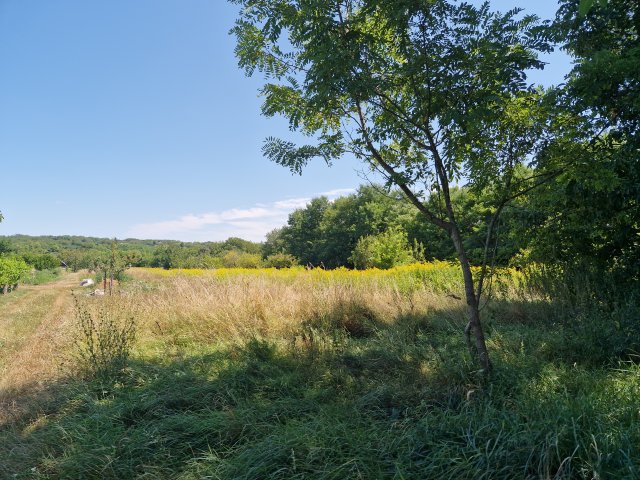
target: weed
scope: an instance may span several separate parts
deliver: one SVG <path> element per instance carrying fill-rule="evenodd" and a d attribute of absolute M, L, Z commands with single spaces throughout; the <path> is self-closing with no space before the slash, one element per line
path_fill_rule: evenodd
<path fill-rule="evenodd" d="M 120 378 L 129 358 L 136 336 L 136 323 L 133 316 L 127 315 L 118 310 L 116 303 L 107 299 L 99 299 L 100 303 L 96 308 L 91 309 L 90 304 L 74 296 L 75 315 L 79 329 L 78 336 L 76 340 L 76 352 L 79 359 L 81 369 L 91 378 L 97 380 L 101 383 L 110 383 Z"/>

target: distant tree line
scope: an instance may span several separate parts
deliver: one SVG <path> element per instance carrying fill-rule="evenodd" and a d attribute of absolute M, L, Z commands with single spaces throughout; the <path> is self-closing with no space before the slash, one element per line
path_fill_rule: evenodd
<path fill-rule="evenodd" d="M 419 261 L 444 260 L 456 261 L 456 253 L 446 233 L 429 222 L 405 199 L 399 190 L 387 190 L 383 185 L 363 185 L 354 193 L 332 201 L 323 196 L 312 199 L 308 205 L 291 213 L 286 224 L 268 233 L 263 244 L 234 237 L 218 242 L 190 242 L 128 239 L 117 241 L 118 262 L 125 266 L 142 266 L 166 268 L 232 268 L 289 267 L 297 264 L 328 268 L 386 268 Z M 531 262 L 559 265 L 575 270 L 587 268 L 595 273 L 616 276 L 616 282 L 628 284 L 638 280 L 639 250 L 637 210 L 633 209 L 638 195 L 637 167 L 628 168 L 628 159 L 603 154 L 602 160 L 593 158 L 589 168 L 600 168 L 602 177 L 581 177 L 571 172 L 511 202 L 495 227 L 495 239 L 490 245 L 493 265 L 522 267 Z M 77 236 L 15 236 L 0 238 L 0 257 L 19 259 L 36 270 L 54 269 L 63 265 L 73 270 L 87 269 L 100 271 L 110 257 L 113 239 Z M 493 208 L 491 195 L 484 196 L 466 187 L 452 187 L 451 197 L 465 240 L 465 247 L 472 264 L 480 265 L 485 256 L 487 231 Z M 434 211 L 444 208 L 438 195 L 431 195 L 428 201 Z M 609 181 L 625 187 L 621 190 L 610 186 Z M 520 175 L 525 177 L 532 174 L 523 170 Z"/>
<path fill-rule="evenodd" d="M 331 268 L 389 268 L 397 265 L 428 260 L 455 260 L 455 252 L 445 234 L 424 220 L 398 191 L 386 191 L 382 185 L 360 186 L 355 193 L 330 201 L 324 196 L 312 199 L 307 206 L 296 210 L 289 215 L 287 224 L 268 233 L 264 243 L 253 242 L 234 237 L 218 242 L 189 242 L 127 239 L 117 241 L 118 262 L 125 266 L 172 268 L 253 268 L 268 267 L 283 268 L 299 264 Z M 37 270 L 55 269 L 63 265 L 75 271 L 82 269 L 101 271 L 108 261 L 113 262 L 112 239 L 77 236 L 37 236 L 15 235 L 10 237 L 0 237 L 0 255 L 13 255 Z M 473 258 L 480 261 L 486 232 L 478 226 L 489 213 L 482 200 L 467 189 L 455 187 L 452 194 L 464 225 L 472 233 L 467 237 L 468 248 Z M 515 221 L 511 218 L 521 214 L 514 210 L 503 217 L 505 226 L 498 264 L 508 265 L 524 246 L 514 229 Z M 431 202 L 438 203 L 438 198 L 434 197 Z"/>
<path fill-rule="evenodd" d="M 173 241 L 128 239 L 116 241 L 118 262 L 128 267 L 143 266 L 149 267 L 174 268 L 258 267 L 264 263 L 262 257 L 262 244 L 233 237 L 221 242 L 204 242 L 200 243 Z M 83 269 L 100 270 L 105 263 L 113 262 L 113 239 L 78 236 L 37 236 L 15 235 L 7 237 L 0 237 L 0 255 L 11 255 L 19 257 L 38 270 L 63 266 L 75 271 Z"/>
<path fill-rule="evenodd" d="M 339 198 L 332 202 L 325 197 L 314 198 L 306 207 L 296 210 L 290 215 L 286 225 L 267 234 L 263 250 L 265 256 L 280 253 L 292 254 L 301 264 L 323 265 L 327 268 L 343 267 L 354 268 L 386 268 L 405 263 L 428 260 L 455 260 L 456 253 L 446 233 L 425 220 L 421 214 L 403 196 L 399 190 L 388 191 L 382 186 L 360 186 L 356 193 Z M 454 207 L 460 218 L 461 227 L 466 232 L 465 245 L 473 264 L 480 264 L 483 258 L 487 226 L 486 219 L 491 216 L 490 198 L 483 198 L 467 188 L 453 187 L 451 193 Z M 521 200 L 512 204 L 502 217 L 498 241 L 501 248 L 496 250 L 495 265 L 507 265 L 520 262 L 528 244 L 527 239 L 521 233 L 531 214 L 525 207 L 526 202 Z M 429 200 L 434 210 L 441 208 L 441 199 L 434 195 Z"/>

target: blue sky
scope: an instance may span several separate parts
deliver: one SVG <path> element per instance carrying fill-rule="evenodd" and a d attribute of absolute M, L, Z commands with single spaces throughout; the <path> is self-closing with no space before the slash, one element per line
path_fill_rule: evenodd
<path fill-rule="evenodd" d="M 113 0 L 106 2 L 79 0 L 0 0 L 0 209 L 6 218 L 0 225 L 0 234 L 61 235 L 65 234 L 125 238 L 129 237 L 207 241 L 235 236 L 258 241 L 270 230 L 285 223 L 289 212 L 322 193 L 332 198 L 350 192 L 363 182 L 360 164 L 347 157 L 329 169 L 320 161 L 313 162 L 300 177 L 262 157 L 261 146 L 265 136 L 295 138 L 283 120 L 262 118 L 257 92 L 262 79 L 245 77 L 233 58 L 234 38 L 229 35 L 238 8 L 222 0 Z M 530 76 L 532 82 L 547 85 L 561 82 L 571 65 L 565 55 L 559 52 L 548 57 L 549 67 Z M 520 4 L 545 19 L 554 16 L 556 1 L 521 2 L 504 0 L 491 2 L 492 8 L 503 11 Z"/>

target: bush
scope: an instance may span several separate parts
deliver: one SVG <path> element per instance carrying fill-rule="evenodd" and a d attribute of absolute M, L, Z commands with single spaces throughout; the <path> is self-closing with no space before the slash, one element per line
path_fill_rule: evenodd
<path fill-rule="evenodd" d="M 15 288 L 22 279 L 30 270 L 30 268 L 23 259 L 17 257 L 7 256 L 0 256 L 0 289 L 3 293 L 7 293 L 10 289 Z"/>
<path fill-rule="evenodd" d="M 225 254 L 222 260 L 224 267 L 229 268 L 260 268 L 262 265 L 262 260 L 260 255 L 241 252 L 235 250 L 231 250 Z"/>
<path fill-rule="evenodd" d="M 56 256 L 49 254 L 33 254 L 27 253 L 22 255 L 25 262 L 32 266 L 36 269 L 41 271 L 44 270 L 52 270 L 60 267 L 60 260 Z"/>
<path fill-rule="evenodd" d="M 277 253 L 268 256 L 264 262 L 264 266 L 268 268 L 274 268 L 278 269 L 285 268 L 290 268 L 298 265 L 298 261 L 293 255 L 282 253 Z"/>
<path fill-rule="evenodd" d="M 391 229 L 377 235 L 367 236 L 359 239 L 350 259 L 356 269 L 362 270 L 370 268 L 389 269 L 396 266 L 408 264 L 415 261 L 411 247 L 409 245 L 406 232 L 398 229 Z"/>

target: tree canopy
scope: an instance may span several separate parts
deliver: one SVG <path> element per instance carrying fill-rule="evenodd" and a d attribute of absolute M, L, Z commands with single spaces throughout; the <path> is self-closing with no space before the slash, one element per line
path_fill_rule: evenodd
<path fill-rule="evenodd" d="M 551 51 L 543 26 L 534 15 L 522 15 L 518 8 L 505 13 L 491 12 L 488 1 L 478 7 L 446 1 L 313 0 L 302 3 L 291 0 L 231 0 L 242 7 L 234 32 L 238 39 L 236 51 L 240 65 L 249 75 L 258 70 L 265 76 L 263 113 L 268 116 L 284 114 L 292 128 L 318 140 L 314 144 L 298 146 L 287 140 L 270 138 L 264 144 L 264 154 L 297 173 L 315 156 L 330 163 L 346 153 L 354 155 L 385 176 L 389 185 L 397 185 L 411 202 L 432 223 L 447 232 L 453 242 L 465 277 L 466 300 L 470 310 L 469 330 L 473 330 L 483 369 L 490 368 L 479 317 L 478 303 L 482 290 L 482 277 L 475 285 L 459 224 L 450 196 L 451 183 L 464 178 L 472 189 L 495 191 L 494 212 L 497 220 L 505 204 L 531 188 L 532 179 L 516 180 L 514 173 L 521 164 L 529 161 L 541 146 L 545 123 L 542 95 L 526 83 L 526 70 L 544 67 L 538 53 Z M 435 211 L 427 200 L 432 196 L 440 196 L 442 209 Z M 491 227 L 486 238 L 489 243 L 493 232 Z"/>

